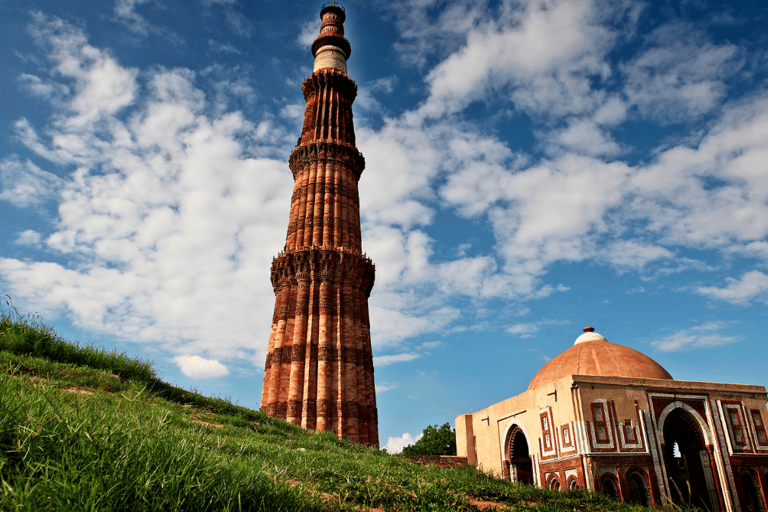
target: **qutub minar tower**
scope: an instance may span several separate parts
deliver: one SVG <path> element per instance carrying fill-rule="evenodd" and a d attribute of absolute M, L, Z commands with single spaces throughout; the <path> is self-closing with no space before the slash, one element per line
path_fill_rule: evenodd
<path fill-rule="evenodd" d="M 322 6 L 320 35 L 313 41 L 314 71 L 302 84 L 306 107 L 301 136 L 288 161 L 295 182 L 293 191 L 285 250 L 272 260 L 271 278 L 276 299 L 264 375 L 261 408 L 270 415 L 319 431 L 328 430 L 359 443 L 378 445 L 378 433 L 368 303 L 374 280 L 375 266 L 362 252 L 358 183 L 366 162 L 355 146 L 352 107 L 358 87 L 347 75 L 346 62 L 352 50 L 344 35 L 345 10 L 335 1 Z"/>

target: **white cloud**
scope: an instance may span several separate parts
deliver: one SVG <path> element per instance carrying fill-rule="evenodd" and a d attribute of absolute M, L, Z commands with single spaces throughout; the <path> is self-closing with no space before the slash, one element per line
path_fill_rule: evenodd
<path fill-rule="evenodd" d="M 485 0 L 476 0 L 449 3 L 435 16 L 434 2 L 419 0 L 395 0 L 381 4 L 381 8 L 387 10 L 395 19 L 399 28 L 401 40 L 393 44 L 399 52 L 402 60 L 408 66 L 424 67 L 430 56 L 436 53 L 441 56 L 456 50 L 463 42 L 468 32 L 486 17 L 483 12 Z"/>
<path fill-rule="evenodd" d="M 735 304 L 745 305 L 755 300 L 765 302 L 768 298 L 768 275 L 757 270 L 753 270 L 745 273 L 740 279 L 726 278 L 727 285 L 721 288 L 717 287 L 700 287 L 696 288 L 696 292 L 702 295 L 715 299 L 721 300 Z"/>
<path fill-rule="evenodd" d="M 378 112 L 384 114 L 385 108 L 375 97 L 375 93 L 392 94 L 398 81 L 398 77 L 394 74 L 393 76 L 380 78 L 363 84 L 358 84 L 358 91 L 355 102 L 356 108 L 366 111 Z"/>
<path fill-rule="evenodd" d="M 461 110 L 473 101 L 480 99 L 492 89 L 501 89 L 508 85 L 515 86 L 512 98 L 517 107 L 527 112 L 551 115 L 581 113 L 594 108 L 595 99 L 590 93 L 590 76 L 607 77 L 610 71 L 603 57 L 614 37 L 611 31 L 594 21 L 604 15 L 591 1 L 554 2 L 534 1 L 525 5 L 514 23 L 486 22 L 469 31 L 466 45 L 432 69 L 427 79 L 430 85 L 430 96 L 420 110 L 423 115 L 434 117 Z"/>
<path fill-rule="evenodd" d="M 688 329 L 684 329 L 659 339 L 652 342 L 652 345 L 662 351 L 668 352 L 712 347 L 734 343 L 739 341 L 738 337 L 729 335 L 723 332 L 727 326 L 720 322 L 710 322 Z"/>
<path fill-rule="evenodd" d="M 380 393 L 388 391 L 396 388 L 397 386 L 396 384 L 390 383 L 381 383 L 375 385 L 375 390 L 377 394 Z"/>
<path fill-rule="evenodd" d="M 253 34 L 255 30 L 254 24 L 243 14 L 228 7 L 225 12 L 226 18 L 235 33 L 244 38 L 250 38 Z"/>
<path fill-rule="evenodd" d="M 18 237 L 13 243 L 17 245 L 28 246 L 39 246 L 40 242 L 41 234 L 33 230 L 26 230 L 19 233 Z"/>
<path fill-rule="evenodd" d="M 515 335 L 521 338 L 533 338 L 537 332 L 546 327 L 553 326 L 562 326 L 571 323 L 567 320 L 547 319 L 536 322 L 526 322 L 515 324 L 506 329 L 510 334 Z M 562 292 L 566 290 L 558 290 Z"/>
<path fill-rule="evenodd" d="M 59 190 L 63 183 L 57 176 L 39 168 L 30 161 L 22 162 L 15 158 L 11 157 L 0 162 L 0 199 L 22 208 L 41 205 L 44 201 L 52 198 Z"/>
<path fill-rule="evenodd" d="M 434 213 L 431 209 L 423 204 L 423 200 L 432 196 L 430 185 L 431 179 L 438 173 L 440 157 L 429 137 L 420 126 L 413 126 L 401 121 L 388 121 L 378 133 L 362 127 L 357 130 L 358 147 L 365 157 L 367 166 L 360 181 L 360 201 L 366 206 L 361 213 L 363 222 L 381 225 L 394 225 L 401 226 L 407 230 L 414 226 L 429 224 L 432 220 Z"/>
<path fill-rule="evenodd" d="M 40 98 L 53 102 L 59 100 L 64 95 L 69 94 L 69 88 L 62 84 L 57 83 L 51 80 L 44 80 L 36 76 L 22 73 L 17 78 L 20 87 L 29 93 Z"/>
<path fill-rule="evenodd" d="M 175 356 L 173 360 L 177 364 L 184 375 L 193 379 L 206 379 L 223 377 L 229 374 L 228 368 L 217 360 L 207 359 L 197 355 L 190 356 L 186 355 Z"/>
<path fill-rule="evenodd" d="M 390 291 L 373 292 L 370 302 L 371 337 L 374 348 L 378 350 L 398 346 L 403 340 L 428 333 L 441 332 L 460 317 L 461 313 L 456 307 L 442 305 L 435 297 L 430 297 L 428 292 L 416 293 L 401 289 Z"/>
<path fill-rule="evenodd" d="M 660 234 L 662 243 L 702 247 L 726 248 L 732 243 L 749 243 L 763 240 L 768 234 L 768 176 L 765 172 L 765 162 L 768 155 L 768 95 L 763 93 L 726 107 L 722 115 L 697 144 L 679 144 L 659 153 L 656 161 L 638 170 L 631 178 L 633 193 L 631 204 L 631 215 L 638 219 L 647 219 L 649 232 Z"/>
<path fill-rule="evenodd" d="M 304 22 L 298 35 L 296 42 L 298 47 L 305 49 L 311 46 L 315 38 L 318 36 L 319 32 L 317 20 L 313 17 L 313 19 Z"/>
<path fill-rule="evenodd" d="M 117 20 L 124 24 L 130 30 L 141 35 L 145 36 L 150 32 L 154 29 L 145 18 L 136 12 L 136 7 L 149 2 L 151 0 L 115 0 L 114 9 L 114 14 Z"/>
<path fill-rule="evenodd" d="M 196 353 L 213 360 L 253 357 L 257 366 L 263 364 L 274 297 L 269 281 L 263 273 L 283 244 L 292 183 L 285 161 L 245 157 L 245 144 L 251 153 L 267 151 L 250 136 L 254 133 L 273 143 L 279 129 L 254 127 L 239 112 L 217 113 L 195 85 L 195 74 L 185 69 L 155 69 L 139 77 L 136 71 L 125 69 L 107 53 L 88 44 L 82 31 L 58 19 L 37 16 L 32 30 L 42 47 L 48 49 L 58 76 L 76 92 L 61 105 L 54 104 L 54 115 L 41 137 L 29 123 L 23 123 L 26 144 L 40 155 L 59 164 L 69 175 L 61 181 L 28 164 L 5 160 L 3 176 L 13 181 L 13 188 L 3 187 L 4 198 L 23 204 L 37 204 L 45 197 L 57 196 L 59 219 L 44 243 L 47 249 L 72 257 L 76 264 L 0 259 L 0 278 L 12 296 L 34 302 L 40 311 L 66 313 L 76 326 L 136 342 L 159 344 L 158 348 L 173 353 Z M 105 93 L 118 76 L 126 82 L 114 88 L 114 98 Z M 146 93 L 140 96 L 124 93 L 138 87 L 138 79 Z"/>
<path fill-rule="evenodd" d="M 37 43 L 48 52 L 48 58 L 54 63 L 56 72 L 62 77 L 71 81 L 73 92 L 67 100 L 68 108 L 76 114 L 66 116 L 66 122 L 72 127 L 77 128 L 114 114 L 132 102 L 136 91 L 136 81 L 137 70 L 123 67 L 108 53 L 89 45 L 83 31 L 57 18 L 50 18 L 40 13 L 34 13 L 30 30 Z M 121 0 L 133 4 L 137 0 Z"/>
<path fill-rule="evenodd" d="M 606 98 L 604 102 L 597 108 L 592 117 L 592 121 L 600 125 L 605 125 L 612 126 L 623 122 L 627 116 L 628 105 L 622 98 L 616 95 L 613 95 Z"/>
<path fill-rule="evenodd" d="M 757 255 L 768 232 L 768 180 L 763 163 L 768 159 L 768 98 L 759 95 L 728 105 L 698 138 L 660 148 L 651 163 L 606 162 L 626 153 L 614 139 L 614 131 L 641 106 L 687 94 L 679 89 L 606 90 L 606 82 L 636 75 L 655 59 L 671 77 L 685 69 L 678 53 L 688 48 L 671 45 L 668 55 L 658 53 L 662 43 L 648 43 L 642 56 L 617 73 L 606 60 L 618 35 L 613 21 L 629 14 L 601 3 L 536 1 L 517 11 L 504 3 L 493 20 L 483 1 L 451 4 L 438 21 L 429 22 L 429 2 L 411 1 L 391 8 L 415 7 L 413 20 L 398 19 L 404 30 L 400 48 L 411 45 L 413 62 L 442 51 L 444 59 L 428 75 L 429 96 L 417 109 L 383 121 L 383 128 L 359 127 L 357 140 L 368 166 L 360 182 L 364 245 L 377 267 L 377 280 L 370 303 L 374 349 L 402 352 L 377 358 L 383 364 L 420 356 L 399 346 L 406 339 L 451 330 L 490 297 L 514 297 L 518 302 L 543 297 L 568 287 L 545 283 L 546 273 L 553 263 L 592 260 L 606 263 L 621 271 L 641 271 L 654 263 L 667 266 L 660 273 L 705 265 L 677 256 L 679 246 L 728 250 L 736 244 Z M 297 135 L 279 123 L 302 118 L 303 105 L 266 104 L 264 119 L 252 124 L 227 103 L 237 93 L 259 109 L 249 84 L 225 75 L 216 94 L 204 94 L 197 82 L 222 76 L 219 70 L 162 69 L 138 70 L 124 67 L 108 52 L 89 45 L 82 30 L 56 19 L 38 15 L 32 29 L 53 64 L 52 81 L 27 76 L 21 79 L 23 89 L 53 103 L 55 116 L 39 130 L 23 118 L 16 123 L 17 136 L 35 153 L 68 169 L 68 180 L 50 191 L 59 195 L 59 221 L 45 246 L 87 263 L 77 266 L 2 260 L 0 274 L 8 284 L 52 309 L 67 309 L 78 325 L 145 342 L 160 340 L 173 353 L 197 353 L 223 361 L 246 353 L 262 364 L 274 298 L 264 271 L 283 244 L 292 183 L 284 159 L 246 157 L 279 154 Z M 546 158 L 518 153 L 511 143 L 470 124 L 460 116 L 470 102 L 510 98 L 515 108 L 531 115 Z M 485 252 L 463 241 L 446 251 L 429 236 L 439 208 L 477 223 L 493 240 Z M 708 83 L 717 69 L 734 69 L 732 47 L 705 46 L 694 56 L 703 69 L 690 83 Z M 735 281 L 724 288 L 700 288 L 698 293 L 760 298 Z M 143 19 L 135 11 L 147 0 L 120 0 L 114 7 L 139 26 Z M 426 25 L 431 34 L 451 23 L 445 48 L 415 30 Z M 390 94 L 397 84 L 387 77 L 360 89 Z M 510 333 L 524 336 L 542 328 L 540 322 L 510 326 Z M 303 47 L 317 35 L 317 18 L 302 33 Z M 713 85 L 709 98 L 720 107 L 724 99 Z M 372 93 L 367 108 L 378 108 Z M 719 109 L 702 103 L 703 113 Z"/>
<path fill-rule="evenodd" d="M 420 357 L 420 354 L 412 353 L 402 353 L 400 354 L 390 355 L 374 357 L 374 365 L 378 367 L 386 366 L 394 363 L 411 361 Z"/>
<path fill-rule="evenodd" d="M 621 151 L 619 145 L 611 139 L 609 135 L 595 123 L 589 120 L 582 119 L 580 120 L 572 120 L 567 127 L 558 132 L 555 132 L 547 137 L 551 144 L 557 144 L 561 148 L 551 148 L 549 151 L 566 150 L 591 156 L 609 156 L 618 154 Z"/>
<path fill-rule="evenodd" d="M 304 115 L 305 105 L 301 104 L 290 104 L 285 106 L 280 110 L 280 115 L 285 118 L 293 120 L 302 119 Z"/>
<path fill-rule="evenodd" d="M 516 335 L 522 338 L 528 338 L 533 337 L 534 333 L 538 332 L 539 328 L 540 328 L 538 324 L 528 322 L 530 323 L 522 323 L 516 324 L 508 328 L 507 331 L 511 334 Z"/>
<path fill-rule="evenodd" d="M 663 247 L 632 240 L 621 240 L 609 244 L 601 252 L 599 257 L 615 267 L 619 269 L 640 270 L 652 262 L 660 260 L 670 259 L 674 257 L 674 253 Z"/>
<path fill-rule="evenodd" d="M 703 35 L 695 32 L 687 25 L 680 23 L 672 23 L 660 27 L 648 36 L 648 47 L 636 57 L 622 66 L 622 71 L 628 76 L 624 91 L 630 103 L 636 105 L 642 115 L 663 122 L 674 122 L 686 120 L 709 112 L 720 105 L 727 92 L 724 80 L 738 71 L 742 64 L 737 46 L 732 44 L 715 45 L 706 41 Z"/>
<path fill-rule="evenodd" d="M 401 453 L 403 449 L 407 446 L 415 444 L 424 434 L 420 434 L 415 438 L 408 433 L 404 433 L 401 437 L 389 437 L 384 447 L 388 453 L 393 454 Z"/>
<path fill-rule="evenodd" d="M 751 242 L 742 247 L 740 246 L 735 246 L 730 249 L 736 253 L 741 253 L 767 261 L 768 261 L 768 242 L 762 241 L 754 241 L 756 242 Z"/>
<path fill-rule="evenodd" d="M 224 53 L 236 55 L 241 55 L 243 52 L 233 45 L 229 43 L 225 43 L 211 39 L 208 40 L 209 47 L 216 51 L 220 53 Z"/>

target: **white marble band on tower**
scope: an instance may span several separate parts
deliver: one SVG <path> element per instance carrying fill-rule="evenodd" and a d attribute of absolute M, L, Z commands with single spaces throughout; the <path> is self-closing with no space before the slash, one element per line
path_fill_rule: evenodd
<path fill-rule="evenodd" d="M 343 72 L 345 75 L 347 71 L 346 57 L 339 47 L 328 45 L 320 48 L 315 56 L 313 72 L 326 68 L 333 68 Z"/>

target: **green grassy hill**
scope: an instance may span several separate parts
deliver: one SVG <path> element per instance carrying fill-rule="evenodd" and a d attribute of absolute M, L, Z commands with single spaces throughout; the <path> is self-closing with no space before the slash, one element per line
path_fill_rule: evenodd
<path fill-rule="evenodd" d="M 217 398 L 206 397 L 165 384 L 156 377 L 151 364 L 119 354 L 69 343 L 36 318 L 5 310 L 0 315 L 0 510 L 162 510 L 217 511 L 240 510 L 294 511 L 327 510 L 502 510 L 601 511 L 646 509 L 613 503 L 601 496 L 582 491 L 561 493 L 514 485 L 469 468 L 440 468 L 420 466 L 377 449 L 360 446 L 326 433 L 312 432 Z"/>

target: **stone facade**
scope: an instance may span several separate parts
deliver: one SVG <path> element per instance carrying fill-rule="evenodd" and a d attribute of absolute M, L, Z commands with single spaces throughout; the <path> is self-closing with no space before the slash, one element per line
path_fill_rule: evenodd
<path fill-rule="evenodd" d="M 766 390 L 763 386 L 681 381 L 674 380 L 656 363 L 636 351 L 626 348 L 629 360 L 622 362 L 620 350 L 601 337 L 602 341 L 594 340 L 584 343 L 581 358 L 588 357 L 605 364 L 593 369 L 592 373 L 609 373 L 621 367 L 634 376 L 574 374 L 578 366 L 560 368 L 559 373 L 552 373 L 552 368 L 563 366 L 563 360 L 554 359 L 540 371 L 528 391 L 475 413 L 459 416 L 456 421 L 458 455 L 468 457 L 468 462 L 510 480 L 555 489 L 585 488 L 612 496 L 618 500 L 649 505 L 687 502 L 707 510 L 734 511 L 768 510 L 768 452 Z M 579 361 L 572 347 L 560 355 Z M 549 375 L 550 380 L 542 382 L 540 374 Z"/>
<path fill-rule="evenodd" d="M 271 275 L 276 300 L 265 368 L 261 407 L 267 413 L 310 429 L 328 430 L 359 443 L 378 445 L 378 428 L 368 310 L 368 301 L 374 282 L 375 266 L 362 252 L 358 183 L 366 162 L 355 146 L 352 106 L 357 90 L 356 84 L 346 74 L 346 62 L 351 49 L 343 34 L 344 10 L 333 1 L 321 9 L 321 30 L 312 47 L 315 63 L 314 72 L 304 81 L 303 90 L 306 107 L 301 136 L 289 159 L 294 185 L 285 248 L 273 261 Z"/>

